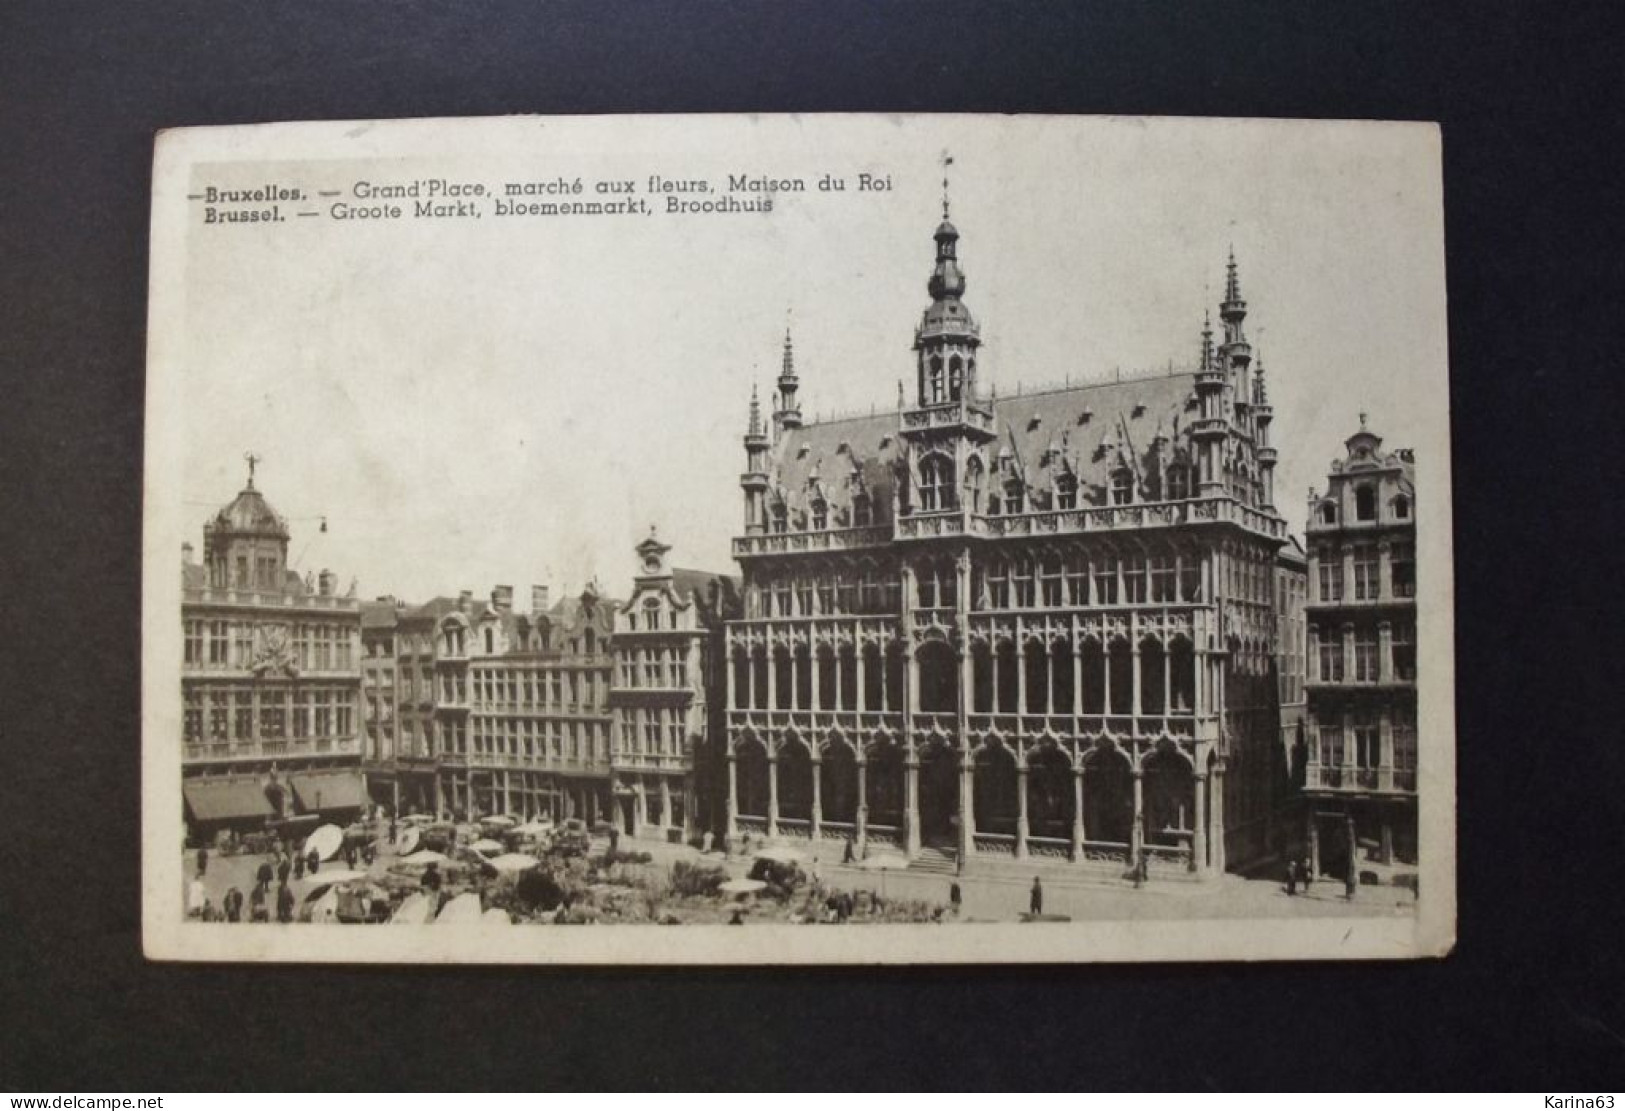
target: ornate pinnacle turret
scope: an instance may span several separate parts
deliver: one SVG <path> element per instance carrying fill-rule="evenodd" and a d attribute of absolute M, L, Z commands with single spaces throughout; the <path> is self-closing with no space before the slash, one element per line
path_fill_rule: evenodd
<path fill-rule="evenodd" d="M 1227 265 L 1227 273 L 1225 297 L 1226 302 L 1239 302 L 1241 298 L 1239 287 L 1238 271 L 1232 244 L 1229 250 Z"/>
<path fill-rule="evenodd" d="M 778 380 L 779 406 L 774 415 L 775 426 L 781 429 L 792 429 L 801 427 L 802 415 L 797 399 L 799 379 L 794 366 L 793 343 L 790 329 L 787 325 L 784 339 L 781 370 Z"/>
<path fill-rule="evenodd" d="M 1204 320 L 1199 351 L 1199 370 L 1205 372 L 1212 368 L 1213 360 L 1213 351 L 1211 319 L 1210 310 L 1204 308 Z"/>
<path fill-rule="evenodd" d="M 749 421 L 747 435 L 751 437 L 756 437 L 763 434 L 763 429 L 761 421 L 761 413 L 757 385 L 752 384 L 749 412 Z"/>
<path fill-rule="evenodd" d="M 1261 351 L 1257 357 L 1254 378 L 1253 398 L 1255 405 L 1263 406 L 1267 404 L 1267 394 L 1265 378 L 1265 369 L 1262 358 Z"/>

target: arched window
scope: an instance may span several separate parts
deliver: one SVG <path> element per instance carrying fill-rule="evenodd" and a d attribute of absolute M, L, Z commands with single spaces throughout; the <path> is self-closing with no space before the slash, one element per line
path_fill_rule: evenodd
<path fill-rule="evenodd" d="M 958 355 L 953 355 L 949 361 L 950 383 L 950 399 L 956 401 L 960 399 L 962 393 L 963 373 L 963 359 Z"/>
<path fill-rule="evenodd" d="M 1403 520 L 1410 518 L 1410 501 L 1405 495 L 1401 494 L 1394 498 L 1392 503 L 1394 518 Z"/>
<path fill-rule="evenodd" d="M 1374 486 L 1368 485 L 1363 485 L 1356 488 L 1356 519 L 1360 521 L 1373 521 L 1376 517 L 1376 491 Z"/>
<path fill-rule="evenodd" d="M 854 495 L 852 501 L 852 511 L 853 523 L 855 527 L 864 527 L 872 523 L 872 510 L 871 499 L 867 493 L 859 492 Z"/>
<path fill-rule="evenodd" d="M 589 655 L 594 653 L 596 649 L 596 637 L 595 630 L 590 627 L 584 630 L 582 641 L 584 653 Z"/>
<path fill-rule="evenodd" d="M 1337 521 L 1337 512 L 1335 504 L 1327 500 L 1320 508 L 1319 515 L 1320 522 L 1325 525 L 1335 525 Z"/>
<path fill-rule="evenodd" d="M 920 466 L 920 490 L 922 511 L 928 512 L 952 509 L 955 505 L 955 497 L 952 462 L 944 455 L 934 453 L 925 457 Z"/>
<path fill-rule="evenodd" d="M 973 513 L 981 513 L 983 508 L 982 502 L 983 496 L 984 474 L 982 462 L 979 457 L 973 455 L 967 460 L 965 486 L 970 508 Z"/>
<path fill-rule="evenodd" d="M 944 396 L 943 369 L 943 361 L 940 355 L 932 355 L 929 362 L 929 387 L 927 395 L 928 403 L 938 403 L 942 401 Z"/>
<path fill-rule="evenodd" d="M 783 502 L 773 504 L 771 512 L 771 528 L 774 533 L 783 533 L 787 531 L 787 510 Z"/>
<path fill-rule="evenodd" d="M 484 652 L 489 655 L 494 653 L 494 631 L 490 628 L 484 630 Z"/>

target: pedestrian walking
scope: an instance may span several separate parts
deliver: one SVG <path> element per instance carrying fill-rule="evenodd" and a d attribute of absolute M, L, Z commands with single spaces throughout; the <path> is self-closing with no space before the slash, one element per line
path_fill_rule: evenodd
<path fill-rule="evenodd" d="M 1287 862 L 1286 873 L 1286 892 L 1290 897 L 1295 896 L 1297 892 L 1298 870 L 1298 862 L 1294 859 Z"/>
<path fill-rule="evenodd" d="M 961 913 L 962 905 L 962 894 L 960 885 L 956 880 L 950 884 L 950 890 L 949 895 L 951 908 L 953 913 L 956 917 Z"/>
<path fill-rule="evenodd" d="M 609 834 L 609 851 L 612 856 L 617 853 L 620 834 L 619 828 L 612 825 Z"/>
<path fill-rule="evenodd" d="M 256 882 L 267 887 L 274 881 L 274 868 L 269 860 L 261 862 L 256 872 Z"/>
<path fill-rule="evenodd" d="M 306 860 L 303 854 L 296 854 L 293 859 L 294 878 L 297 880 L 303 879 L 306 868 Z"/>
<path fill-rule="evenodd" d="M 294 897 L 289 886 L 284 883 L 279 886 L 276 899 L 277 907 L 277 921 L 281 923 L 291 923 L 294 919 Z"/>
<path fill-rule="evenodd" d="M 267 897 L 266 885 L 257 883 L 250 894 L 250 901 L 251 921 L 256 922 L 268 922 Z"/>
<path fill-rule="evenodd" d="M 318 873 L 321 861 L 321 857 L 318 849 L 312 848 L 307 855 L 306 861 L 308 874 L 313 876 Z"/>
<path fill-rule="evenodd" d="M 286 853 L 279 853 L 279 858 L 277 866 L 277 879 L 280 885 L 287 885 L 292 866 L 291 861 Z"/>
<path fill-rule="evenodd" d="M 244 898 L 240 889 L 234 886 L 228 890 L 223 903 L 227 922 L 236 923 L 241 921 Z"/>
<path fill-rule="evenodd" d="M 844 853 L 842 861 L 843 864 L 850 864 L 855 862 L 854 841 L 853 836 L 849 835 L 845 838 Z"/>
<path fill-rule="evenodd" d="M 1034 916 L 1040 916 L 1043 912 L 1043 890 L 1040 878 L 1035 875 L 1030 893 L 1030 913 Z"/>
<path fill-rule="evenodd" d="M 344 849 L 346 865 L 349 869 L 354 870 L 357 858 L 355 844 L 347 842 Z"/>
<path fill-rule="evenodd" d="M 1308 859 L 1304 858 L 1300 864 L 1300 873 L 1302 877 L 1304 892 L 1308 896 L 1314 877 L 1314 873 Z"/>
<path fill-rule="evenodd" d="M 199 847 L 196 858 L 197 875 L 201 878 L 206 874 L 208 862 L 208 851 L 206 845 Z"/>

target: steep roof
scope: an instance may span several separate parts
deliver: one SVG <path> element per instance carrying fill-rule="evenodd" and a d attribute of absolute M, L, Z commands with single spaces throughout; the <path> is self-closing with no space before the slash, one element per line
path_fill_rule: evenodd
<path fill-rule="evenodd" d="M 1071 385 L 999 399 L 991 403 L 999 436 L 985 448 L 987 471 L 1001 479 L 1020 478 L 1031 490 L 1048 490 L 1064 472 L 1075 475 L 1083 500 L 1102 500 L 1111 483 L 1112 472 L 1124 464 L 1142 474 L 1151 472 L 1160 436 L 1164 460 L 1189 447 L 1188 426 L 1194 415 L 1194 373 L 1182 372 L 1120 381 Z M 772 476 L 793 511 L 804 511 L 818 491 L 833 508 L 847 509 L 856 490 L 866 489 L 872 497 L 878 523 L 889 514 L 898 462 L 904 454 L 895 411 L 815 423 L 782 432 L 773 447 Z"/>

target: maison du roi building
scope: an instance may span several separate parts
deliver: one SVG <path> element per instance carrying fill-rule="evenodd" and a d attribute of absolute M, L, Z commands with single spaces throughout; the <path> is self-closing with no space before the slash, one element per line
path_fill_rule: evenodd
<path fill-rule="evenodd" d="M 978 326 L 965 303 L 958 233 L 944 212 L 927 289 L 931 300 L 914 332 L 914 390 L 890 413 L 805 424 L 789 336 L 769 421 L 753 396 L 744 447 L 744 530 L 732 546 L 743 572 L 743 616 L 725 624 L 726 832 L 810 844 L 827 859 L 891 845 L 922 865 L 1019 860 L 1118 870 L 1134 859 L 1165 875 L 1219 873 L 1272 853 L 1273 819 L 1292 791 L 1283 713 L 1283 660 L 1304 648 L 1282 636 L 1302 599 L 1305 565 L 1275 504 L 1271 406 L 1243 326 L 1248 312 L 1233 256 L 1228 267 L 1218 343 L 1205 326 L 1194 369 L 1114 382 L 990 397 Z"/>
<path fill-rule="evenodd" d="M 1305 811 L 1304 839 L 1313 869 L 1342 877 L 1350 870 L 1414 874 L 1417 857 L 1417 704 L 1415 460 L 1411 449 L 1383 450 L 1383 440 L 1367 428 L 1363 414 L 1359 429 L 1346 441 L 1344 458 L 1332 462 L 1325 493 L 1310 491 L 1306 540 L 1313 593 L 1306 608 L 1312 667 L 1307 681 L 1307 729 L 1301 763 Z"/>
<path fill-rule="evenodd" d="M 361 609 L 353 590 L 339 595 L 332 571 L 304 579 L 288 567 L 289 526 L 255 487 L 252 456 L 247 486 L 204 525 L 202 561 L 196 563 L 190 543 L 182 551 L 182 785 L 187 824 L 197 834 L 232 826 L 254 826 L 304 813 L 342 820 L 357 813 L 366 801 L 358 704 L 361 684 Z"/>

